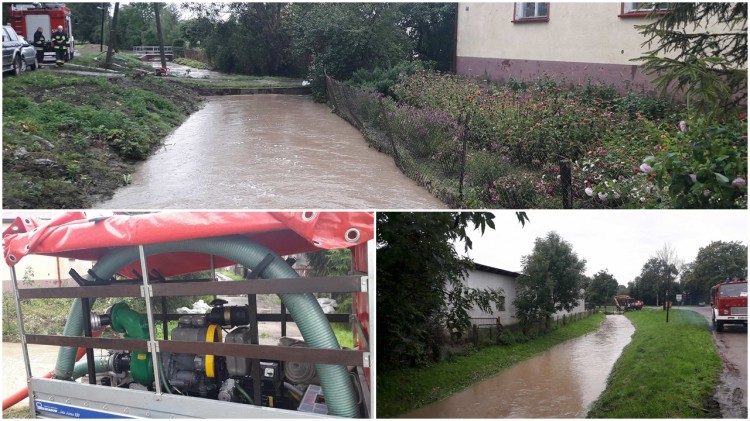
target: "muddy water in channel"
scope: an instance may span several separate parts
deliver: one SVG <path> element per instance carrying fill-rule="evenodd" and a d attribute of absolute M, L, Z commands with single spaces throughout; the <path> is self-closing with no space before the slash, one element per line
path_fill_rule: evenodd
<path fill-rule="evenodd" d="M 441 202 L 398 170 L 391 157 L 369 148 L 359 132 L 324 105 L 314 103 L 309 96 L 273 95 L 241 95 L 210 98 L 203 109 L 194 114 L 165 140 L 164 146 L 137 169 L 130 185 L 119 189 L 113 198 L 96 206 L 107 209 L 130 208 L 319 208 L 385 209 L 394 208 L 445 208 Z"/>
<path fill-rule="evenodd" d="M 594 402 L 605 388 L 606 380 L 616 360 L 634 332 L 632 324 L 622 315 L 607 316 L 601 327 L 595 332 L 561 344 L 538 356 L 518 364 L 498 375 L 446 399 L 402 416 L 408 418 L 580 418 L 586 415 L 589 405 Z"/>

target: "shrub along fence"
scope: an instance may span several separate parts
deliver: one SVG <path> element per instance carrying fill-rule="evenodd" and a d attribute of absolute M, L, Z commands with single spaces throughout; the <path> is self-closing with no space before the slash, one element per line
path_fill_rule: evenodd
<path fill-rule="evenodd" d="M 560 158 L 558 177 L 546 180 L 541 173 L 512 165 L 510 159 L 506 162 L 498 162 L 495 154 L 488 150 L 473 150 L 469 140 L 472 135 L 468 130 L 471 116 L 467 114 L 460 122 L 453 119 L 446 113 L 433 109 L 423 109 L 398 103 L 378 93 L 352 87 L 326 76 L 326 87 L 329 101 L 336 113 L 360 130 L 369 144 L 381 152 L 389 154 L 403 173 L 416 181 L 451 208 L 572 208 L 572 202 L 570 162 Z M 539 189 L 554 192 L 553 199 L 539 202 Z M 529 151 L 518 151 L 527 155 L 543 152 Z"/>
<path fill-rule="evenodd" d="M 544 333 L 544 321 L 532 323 L 526 328 L 526 334 L 523 334 L 523 329 L 520 324 L 508 325 L 507 326 L 498 324 L 494 318 L 471 318 L 472 328 L 467 340 L 471 342 L 474 347 L 479 348 L 485 345 L 492 344 L 507 344 L 508 341 L 517 342 L 522 342 Z M 586 318 L 599 311 L 595 309 L 561 316 L 552 321 L 551 329 L 554 329 Z"/>

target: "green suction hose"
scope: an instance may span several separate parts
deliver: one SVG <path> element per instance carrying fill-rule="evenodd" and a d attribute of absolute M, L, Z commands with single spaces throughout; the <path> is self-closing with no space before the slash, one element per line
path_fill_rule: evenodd
<path fill-rule="evenodd" d="M 216 255 L 239 263 L 251 269 L 255 268 L 269 254 L 275 258 L 262 272 L 257 274 L 259 278 L 299 278 L 298 274 L 278 256 L 266 248 L 242 236 L 235 235 L 230 236 L 189 240 L 146 245 L 144 249 L 146 256 L 172 252 L 195 252 Z M 312 294 L 279 294 L 283 303 L 295 321 L 308 347 L 313 348 L 340 349 L 338 342 L 319 304 Z M 359 413 L 354 389 L 347 373 L 346 367 L 338 365 L 316 364 L 317 370 L 330 415 L 346 417 L 356 417 Z M 139 249 L 135 246 L 115 248 L 99 261 L 92 270 L 100 278 L 108 279 L 125 266 L 139 259 Z M 81 303 L 77 298 L 71 308 L 64 332 L 66 336 L 82 336 Z M 55 373 L 56 377 L 67 379 L 72 372 L 76 349 L 71 347 L 72 353 L 63 347 L 59 353 Z"/>

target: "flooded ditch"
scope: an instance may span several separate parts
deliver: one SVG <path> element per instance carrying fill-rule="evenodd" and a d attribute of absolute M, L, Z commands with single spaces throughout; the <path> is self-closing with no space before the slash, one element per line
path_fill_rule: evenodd
<path fill-rule="evenodd" d="M 608 315 L 598 330 L 590 334 L 565 342 L 535 357 L 517 364 L 500 374 L 441 401 L 401 416 L 405 418 L 578 418 L 585 417 L 589 407 L 605 389 L 608 375 L 625 346 L 630 342 L 635 327 L 623 315 Z"/>
<path fill-rule="evenodd" d="M 163 147 L 138 167 L 129 185 L 118 190 L 111 200 L 96 204 L 98 208 L 115 209 L 156 208 L 228 208 L 278 209 L 303 208 L 388 209 L 418 209 L 445 208 L 444 204 L 399 171 L 391 157 L 371 149 L 358 131 L 322 104 L 314 103 L 309 96 L 283 95 L 239 95 L 235 96 L 209 97 L 204 108 L 191 116 L 165 140 Z"/>

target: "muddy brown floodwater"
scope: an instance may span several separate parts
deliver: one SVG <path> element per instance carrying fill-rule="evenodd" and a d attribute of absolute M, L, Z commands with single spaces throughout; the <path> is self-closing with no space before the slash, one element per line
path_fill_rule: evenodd
<path fill-rule="evenodd" d="M 444 204 L 399 171 L 391 157 L 371 149 L 358 131 L 322 104 L 314 103 L 310 96 L 276 95 L 240 95 L 209 98 L 204 108 L 191 116 L 165 140 L 163 147 L 138 167 L 131 184 L 118 190 L 111 200 L 96 204 L 97 208 L 114 209 L 155 208 L 223 208 L 284 209 L 296 208 L 353 209 L 420 209 L 445 208 Z"/>
<path fill-rule="evenodd" d="M 605 389 L 607 377 L 623 349 L 630 341 L 635 329 L 628 319 L 620 315 L 609 315 L 598 330 L 590 334 L 563 343 L 535 357 L 513 366 L 500 374 L 439 402 L 401 416 L 407 418 L 579 418 L 585 416 L 589 407 Z"/>

